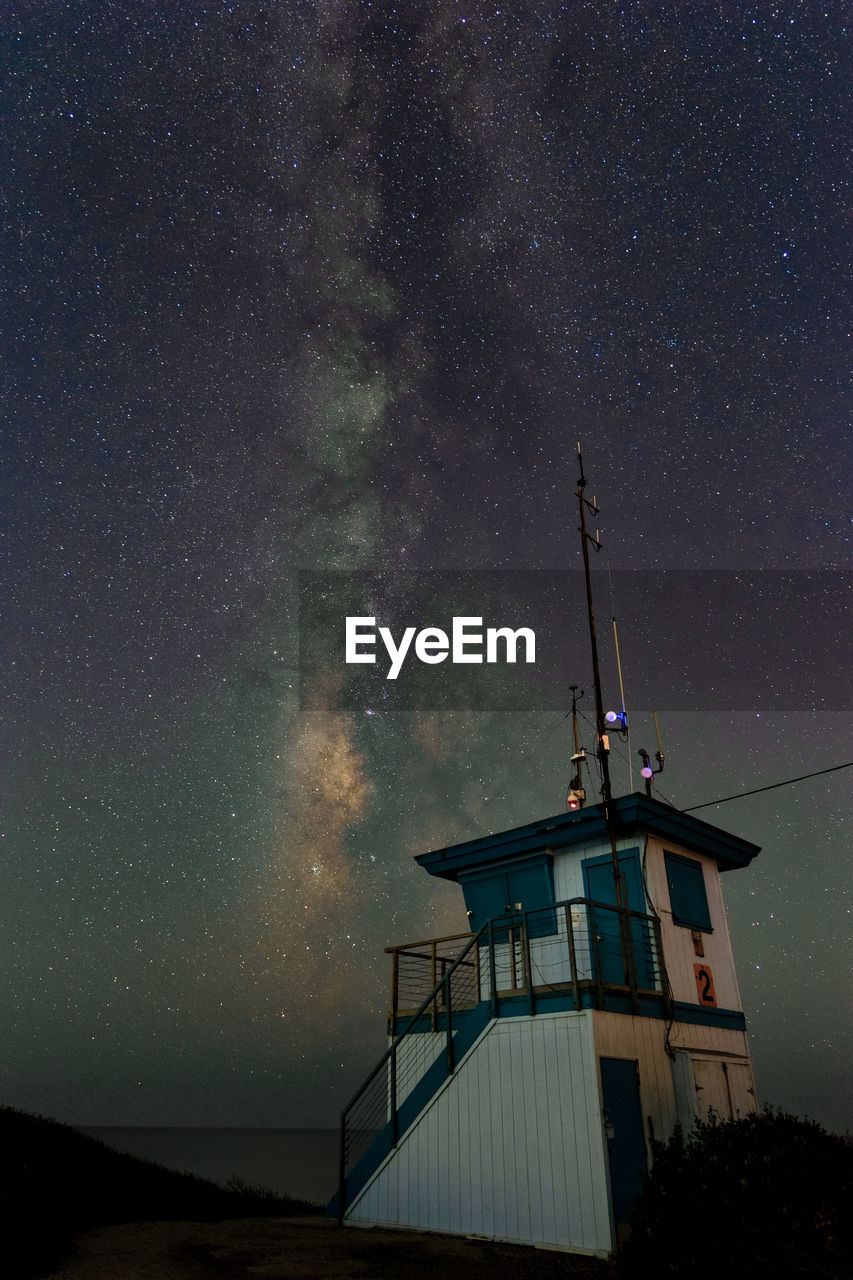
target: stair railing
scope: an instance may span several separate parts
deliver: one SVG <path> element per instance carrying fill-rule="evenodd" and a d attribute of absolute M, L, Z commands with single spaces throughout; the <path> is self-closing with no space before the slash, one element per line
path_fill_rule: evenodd
<path fill-rule="evenodd" d="M 401 1082 L 407 1095 L 407 1085 L 423 1073 L 424 1053 L 414 1054 L 415 1064 L 404 1063 L 402 1082 L 400 1076 L 401 1047 L 413 1033 L 431 1049 L 435 1049 L 435 1035 L 443 1036 L 448 1072 L 454 1070 L 453 1033 L 453 1001 L 454 977 L 460 972 L 472 950 L 478 946 L 489 925 L 484 925 L 470 940 L 392 1042 L 388 1049 L 347 1105 L 342 1114 L 339 1162 L 338 1219 L 342 1223 L 346 1208 L 346 1181 L 349 1172 L 359 1157 L 365 1153 L 380 1129 L 390 1124 L 391 1146 L 396 1146 L 399 1137 L 398 1123 Z M 473 994 L 475 1004 L 481 1000 L 479 967 L 478 963 L 474 967 L 476 988 Z M 434 1034 L 428 1037 L 424 1022 L 427 1017 Z M 444 1030 L 435 1031 L 444 1021 Z"/>

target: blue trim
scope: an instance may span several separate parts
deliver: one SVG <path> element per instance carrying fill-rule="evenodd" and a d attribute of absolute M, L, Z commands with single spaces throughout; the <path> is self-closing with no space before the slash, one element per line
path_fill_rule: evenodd
<path fill-rule="evenodd" d="M 585 809 L 556 815 L 522 827 L 418 855 L 415 860 L 430 874 L 457 881 L 460 874 L 540 850 L 555 850 L 591 844 L 608 836 L 602 805 L 595 805 Z M 694 852 L 707 854 L 714 857 L 721 871 L 747 866 L 760 851 L 760 847 L 690 815 L 682 813 L 640 792 L 615 799 L 613 806 L 618 835 L 628 835 L 646 831 Z"/>
<path fill-rule="evenodd" d="M 697 1025 L 719 1026 L 725 1029 L 746 1030 L 746 1020 L 742 1011 L 716 1008 L 708 1008 L 683 1002 L 673 1002 L 673 1013 L 676 1021 Z"/>
<path fill-rule="evenodd" d="M 685 1002 L 672 1002 L 672 1016 L 674 1021 L 697 1025 L 717 1026 L 725 1029 L 746 1030 L 746 1019 L 742 1011 L 706 1007 Z M 604 991 L 600 1003 L 594 985 L 588 983 L 579 990 L 581 1010 L 600 1010 L 630 1015 L 635 1013 L 629 992 Z M 572 989 L 554 991 L 538 987 L 535 991 L 537 1013 L 577 1012 Z M 639 1007 L 636 1011 L 636 1016 L 667 1019 L 662 992 L 642 992 L 638 993 Z M 530 1014 L 529 994 L 525 992 L 520 994 L 500 997 L 496 1017 L 526 1016 Z M 484 1002 L 475 1009 L 462 1013 L 454 1012 L 454 1024 L 478 1014 L 484 1008 L 489 1008 L 490 1002 Z M 423 1032 L 434 1030 L 428 1019 L 424 1019 Z M 439 1023 L 438 1030 L 444 1030 L 444 1023 Z"/>
<path fill-rule="evenodd" d="M 408 1031 L 419 1034 L 446 1031 L 446 1012 L 439 1011 L 434 1018 L 430 1013 L 423 1013 L 419 1019 L 398 1015 L 396 1025 L 396 1034 L 392 1028 L 392 1018 L 388 1016 L 387 1025 L 389 1037 L 395 1034 L 398 1038 Z M 481 1001 L 477 1005 L 463 1009 L 454 1008 L 452 1015 L 453 1026 L 456 1032 L 460 1031 L 471 1018 L 478 1017 L 484 1004 L 489 1005 L 490 1001 Z"/>
<path fill-rule="evenodd" d="M 581 1010 L 600 1010 L 631 1015 L 634 1011 L 629 993 L 605 991 L 600 1002 L 594 986 L 586 986 L 579 991 Z M 577 1012 L 572 991 L 551 992 L 546 989 L 536 989 L 536 1013 L 567 1012 Z M 501 1018 L 530 1015 L 529 995 L 523 995 L 504 997 L 500 999 L 497 1016 Z M 659 1018 L 666 1017 L 661 993 L 653 992 L 645 993 L 639 992 L 638 997 L 639 1005 L 636 1016 Z M 700 1012 L 707 1012 L 700 1007 Z"/>

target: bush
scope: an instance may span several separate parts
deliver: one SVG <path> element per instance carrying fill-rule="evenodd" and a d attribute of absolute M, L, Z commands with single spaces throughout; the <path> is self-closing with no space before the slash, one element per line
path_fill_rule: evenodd
<path fill-rule="evenodd" d="M 714 1118 L 696 1125 L 686 1141 L 678 1128 L 668 1142 L 653 1144 L 654 1165 L 632 1210 L 631 1237 L 619 1258 L 624 1271 L 727 1279 L 744 1275 L 754 1280 L 806 1277 L 839 1280 L 849 1277 L 853 1242 L 853 1147 L 849 1139 L 830 1134 L 814 1122 L 771 1110 L 722 1124 Z"/>

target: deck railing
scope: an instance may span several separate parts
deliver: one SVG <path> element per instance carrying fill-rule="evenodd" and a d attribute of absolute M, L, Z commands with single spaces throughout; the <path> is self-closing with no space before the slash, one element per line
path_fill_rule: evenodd
<path fill-rule="evenodd" d="M 597 996 L 622 991 L 636 1007 L 644 993 L 663 993 L 660 929 L 658 918 L 587 899 L 576 899 L 535 910 L 495 918 L 481 929 L 479 946 L 465 957 L 465 966 L 475 971 L 480 998 L 498 1003 L 507 995 L 565 990 L 575 992 L 575 1008 L 581 1008 L 580 991 L 591 989 Z M 468 933 L 385 948 L 392 957 L 392 974 L 389 1031 L 394 1037 L 441 981 L 449 966 L 468 948 L 474 935 Z M 429 1005 L 433 1023 L 441 1007 L 440 997 Z"/>
<path fill-rule="evenodd" d="M 467 933 L 414 942 L 384 949 L 392 958 L 392 983 L 389 1033 L 394 1037 L 398 1032 L 397 1015 L 399 1010 L 413 1011 L 439 987 L 449 968 L 469 946 L 473 934 Z M 466 966 L 478 965 L 479 951 L 466 961 Z M 433 1002 L 431 1006 L 431 1015 L 434 1024 L 438 1006 Z"/>
<path fill-rule="evenodd" d="M 634 1012 L 650 997 L 670 1008 L 658 918 L 587 899 L 573 899 L 535 910 L 494 918 L 473 934 L 422 941 L 386 949 L 392 956 L 392 1003 L 389 1022 L 391 1046 L 348 1105 L 342 1115 L 339 1177 L 338 1216 L 342 1220 L 347 1207 L 350 1182 L 354 1194 L 427 1103 L 428 1097 L 455 1068 L 460 1048 L 465 1052 L 489 1018 L 499 1015 L 502 1002 L 512 1001 L 517 1012 L 535 1013 L 559 996 L 570 1009 L 615 1007 Z"/>

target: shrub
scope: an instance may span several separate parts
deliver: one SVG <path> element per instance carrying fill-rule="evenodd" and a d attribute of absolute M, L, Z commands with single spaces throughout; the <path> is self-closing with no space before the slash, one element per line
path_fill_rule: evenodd
<path fill-rule="evenodd" d="M 817 1123 L 770 1110 L 722 1124 L 713 1117 L 695 1126 L 686 1141 L 678 1128 L 667 1143 L 655 1143 L 653 1168 L 632 1210 L 631 1238 L 619 1258 L 624 1271 L 726 1279 L 747 1275 L 753 1280 L 798 1276 L 839 1280 L 849 1276 L 853 1230 L 853 1147 L 849 1139 L 825 1132 Z"/>

